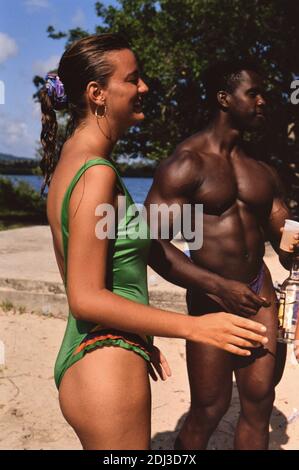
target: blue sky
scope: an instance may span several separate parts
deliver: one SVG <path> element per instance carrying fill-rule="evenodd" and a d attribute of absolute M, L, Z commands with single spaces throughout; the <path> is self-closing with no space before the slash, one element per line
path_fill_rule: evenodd
<path fill-rule="evenodd" d="M 44 76 L 48 70 L 56 66 L 64 49 L 65 39 L 55 40 L 48 38 L 46 31 L 48 26 L 52 25 L 58 30 L 66 31 L 71 28 L 79 26 L 92 33 L 99 22 L 95 12 L 95 0 L 0 0 L 0 80 L 5 84 L 5 103 L 0 105 L 0 153 L 7 153 L 27 157 L 34 157 L 40 131 L 40 115 L 39 106 L 33 102 L 32 95 L 36 91 L 32 81 L 34 74 Z M 106 5 L 116 3 L 115 1 L 101 1 Z"/>

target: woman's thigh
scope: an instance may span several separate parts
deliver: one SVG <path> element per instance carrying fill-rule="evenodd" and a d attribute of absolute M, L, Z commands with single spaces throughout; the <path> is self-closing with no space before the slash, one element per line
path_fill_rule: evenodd
<path fill-rule="evenodd" d="M 62 412 L 68 423 L 73 427 L 79 438 L 84 449 L 148 449 L 150 444 L 151 394 L 146 361 L 132 351 L 117 347 L 103 347 L 90 352 L 67 370 L 62 380 L 59 391 L 59 399 Z"/>

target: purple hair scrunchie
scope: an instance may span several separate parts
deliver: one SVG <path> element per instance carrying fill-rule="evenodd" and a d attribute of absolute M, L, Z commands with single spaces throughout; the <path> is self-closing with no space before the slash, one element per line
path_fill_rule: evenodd
<path fill-rule="evenodd" d="M 66 104 L 67 102 L 67 96 L 65 93 L 64 86 L 60 79 L 58 75 L 54 73 L 48 73 L 45 78 L 45 85 L 47 90 L 48 96 L 53 97 L 54 99 L 54 106 L 58 104 L 59 105 Z"/>

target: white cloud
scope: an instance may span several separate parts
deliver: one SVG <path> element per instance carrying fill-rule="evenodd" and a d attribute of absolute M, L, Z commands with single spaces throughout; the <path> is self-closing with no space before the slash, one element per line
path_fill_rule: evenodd
<path fill-rule="evenodd" d="M 40 60 L 34 62 L 33 67 L 33 73 L 40 76 L 44 77 L 48 72 L 52 70 L 57 69 L 59 63 L 60 57 L 61 56 L 56 55 L 52 55 L 52 56 L 45 60 L 44 61 Z"/>
<path fill-rule="evenodd" d="M 48 0 L 25 0 L 24 5 L 30 10 L 37 10 L 43 8 L 48 8 L 50 5 Z"/>
<path fill-rule="evenodd" d="M 41 107 L 39 102 L 32 102 L 32 98 L 30 101 L 30 103 L 32 111 L 32 117 L 36 119 L 37 118 L 41 119 Z"/>
<path fill-rule="evenodd" d="M 29 128 L 27 122 L 17 118 L 11 116 L 6 113 L 0 113 L 0 139 L 1 145 L 0 152 L 7 153 L 19 156 L 33 156 L 36 143 L 31 131 L 29 133 Z"/>
<path fill-rule="evenodd" d="M 6 61 L 8 58 L 16 55 L 18 51 L 18 47 L 15 40 L 11 37 L 4 33 L 0 32 L 0 64 Z"/>
<path fill-rule="evenodd" d="M 85 27 L 86 23 L 86 17 L 84 12 L 81 8 L 77 8 L 76 12 L 74 14 L 71 19 L 71 22 L 73 26 L 78 27 Z"/>

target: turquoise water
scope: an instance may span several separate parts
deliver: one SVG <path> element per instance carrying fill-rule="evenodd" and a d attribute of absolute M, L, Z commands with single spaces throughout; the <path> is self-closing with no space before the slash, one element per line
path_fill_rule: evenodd
<path fill-rule="evenodd" d="M 153 179 L 151 178 L 139 178 L 125 177 L 123 179 L 135 203 L 142 204 L 144 201 L 152 183 Z M 15 182 L 22 181 L 26 182 L 32 186 L 39 193 L 42 181 L 42 177 L 34 175 L 3 175 Z"/>

